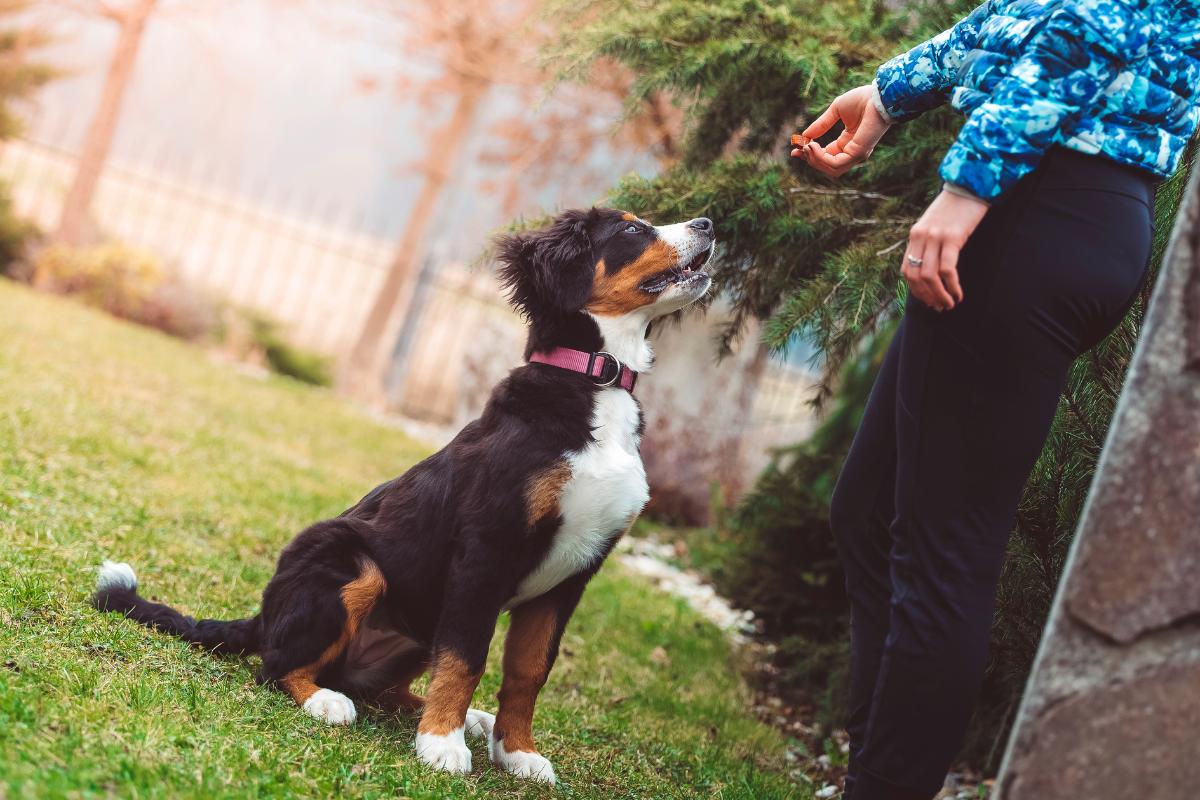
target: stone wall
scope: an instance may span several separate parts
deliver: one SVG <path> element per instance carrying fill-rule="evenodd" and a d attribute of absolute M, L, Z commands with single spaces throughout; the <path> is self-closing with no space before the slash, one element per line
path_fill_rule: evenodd
<path fill-rule="evenodd" d="M 1002 768 L 996 794 L 1001 800 L 1180 800 L 1200 797 L 1200 199 L 1197 195 L 1200 170 L 1194 170 L 1127 380 Z"/>

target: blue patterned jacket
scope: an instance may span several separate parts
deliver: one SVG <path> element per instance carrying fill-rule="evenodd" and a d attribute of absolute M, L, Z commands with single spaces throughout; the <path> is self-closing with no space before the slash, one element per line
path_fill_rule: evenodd
<path fill-rule="evenodd" d="M 1036 166 L 1044 153 L 1055 144 L 1142 168 L 1165 177 L 1174 172 L 1200 118 L 1200 4 L 1193 0 L 987 0 L 953 28 L 885 63 L 876 73 L 877 105 L 894 121 L 905 120 L 948 100 L 968 118 L 939 170 L 944 181 L 990 202 Z"/>

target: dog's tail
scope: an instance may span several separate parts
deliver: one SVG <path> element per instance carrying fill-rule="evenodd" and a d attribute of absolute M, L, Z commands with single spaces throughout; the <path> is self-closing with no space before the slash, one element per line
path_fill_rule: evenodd
<path fill-rule="evenodd" d="M 146 600 L 137 593 L 137 578 L 130 565 L 106 560 L 100 568 L 92 603 L 98 610 L 119 612 L 143 625 L 168 633 L 217 653 L 229 653 L 244 654 L 258 652 L 261 625 L 259 616 L 238 620 L 226 621 L 205 619 L 197 621 L 166 605 Z"/>

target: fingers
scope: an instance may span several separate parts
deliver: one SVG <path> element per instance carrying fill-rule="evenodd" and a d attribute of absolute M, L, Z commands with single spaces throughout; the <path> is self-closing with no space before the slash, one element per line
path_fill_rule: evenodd
<path fill-rule="evenodd" d="M 943 190 L 911 229 L 904 275 L 913 294 L 932 308 L 947 311 L 965 299 L 958 268 L 961 251 L 988 211 L 987 203 Z M 913 269 L 908 254 L 922 260 L 918 269 Z"/>
<path fill-rule="evenodd" d="M 836 109 L 837 107 L 837 100 L 802 132 L 802 135 L 810 139 L 814 139 L 821 136 L 829 131 L 836 123 L 840 121 L 840 116 Z"/>
<path fill-rule="evenodd" d="M 955 301 L 947 291 L 941 280 L 940 263 L 942 247 L 941 239 L 935 235 L 931 235 L 926 240 L 918 279 L 925 291 L 925 295 L 931 298 L 930 306 L 940 311 L 945 311 L 953 308 Z"/>
<path fill-rule="evenodd" d="M 902 259 L 902 273 L 908 285 L 910 293 L 926 305 L 932 305 L 932 300 L 920 279 L 920 269 L 923 263 L 925 248 L 924 236 L 915 230 L 910 233 L 909 245 Z"/>
<path fill-rule="evenodd" d="M 910 233 L 909 246 L 904 257 L 903 271 L 910 290 L 916 298 L 934 310 L 943 311 L 952 310 L 964 297 L 957 270 L 959 245 L 936 232 L 930 233 L 918 224 Z M 921 264 L 913 264 L 909 256 L 919 259 Z"/>
<path fill-rule="evenodd" d="M 854 136 L 852 130 L 846 129 L 840 134 L 836 140 L 825 148 L 825 152 L 829 155 L 836 155 L 844 151 L 846 146 L 853 140 Z"/>
<path fill-rule="evenodd" d="M 813 142 L 803 148 L 809 165 L 828 176 L 838 178 L 862 160 L 844 152 L 831 155 L 824 150 L 819 144 Z"/>
<path fill-rule="evenodd" d="M 943 285 L 957 303 L 961 303 L 964 296 L 959 280 L 957 266 L 959 254 L 959 246 L 946 241 L 941 248 L 939 270 L 939 276 Z"/>

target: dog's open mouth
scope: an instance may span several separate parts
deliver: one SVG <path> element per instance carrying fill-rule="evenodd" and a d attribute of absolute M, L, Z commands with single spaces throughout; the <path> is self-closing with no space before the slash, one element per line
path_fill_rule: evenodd
<path fill-rule="evenodd" d="M 701 277 L 707 277 L 707 273 L 703 272 L 703 268 L 714 250 L 711 246 L 698 254 L 687 263 L 656 274 L 641 283 L 640 288 L 644 291 L 651 293 L 661 293 L 672 285 L 686 283 Z"/>

